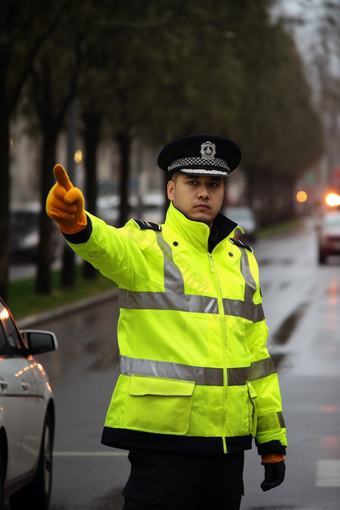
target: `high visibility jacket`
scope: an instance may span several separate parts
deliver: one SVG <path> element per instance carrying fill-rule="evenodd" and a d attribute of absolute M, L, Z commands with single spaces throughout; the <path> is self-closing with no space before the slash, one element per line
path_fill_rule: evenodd
<path fill-rule="evenodd" d="M 258 267 L 252 250 L 233 239 L 236 224 L 219 214 L 215 221 L 221 238 L 210 254 L 208 250 L 209 228 L 206 224 L 189 220 L 171 204 L 164 224 L 159 227 L 131 220 L 121 229 L 110 227 L 98 218 L 88 215 L 92 226 L 85 242 L 69 243 L 73 249 L 119 286 L 120 315 L 118 325 L 118 339 L 120 355 L 120 373 L 107 414 L 102 441 L 113 446 L 129 448 L 146 445 L 150 447 L 225 453 L 251 448 L 253 435 L 259 445 L 275 442 L 283 447 L 287 445 L 277 373 L 266 347 L 268 329 L 263 315 Z"/>

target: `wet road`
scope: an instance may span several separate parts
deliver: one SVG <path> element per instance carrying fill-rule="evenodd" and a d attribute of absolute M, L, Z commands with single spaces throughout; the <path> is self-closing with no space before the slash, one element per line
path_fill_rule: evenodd
<path fill-rule="evenodd" d="M 242 510 L 301 510 L 340 509 L 340 336 L 339 332 L 340 310 L 340 260 L 332 259 L 326 267 L 317 266 L 315 232 L 308 226 L 292 235 L 260 241 L 254 249 L 259 262 L 265 314 L 270 333 L 268 344 L 279 373 L 289 443 L 286 480 L 280 487 L 264 494 L 259 487 L 263 478 L 263 470 L 255 449 L 246 453 L 245 480 L 245 496 L 242 503 Z M 40 357 L 50 376 L 57 406 L 57 423 L 55 444 L 53 493 L 50 510 L 104 509 L 120 510 L 123 503 L 121 492 L 128 475 L 129 467 L 126 453 L 101 446 L 100 437 L 107 407 L 117 375 L 117 351 L 115 339 L 117 316 L 116 300 L 109 301 L 74 314 L 61 313 L 55 320 L 39 324 L 39 328 L 52 330 L 57 334 L 60 350 Z"/>
<path fill-rule="evenodd" d="M 262 475 L 256 451 L 248 452 L 245 476 L 246 493 L 242 506 L 242 510 L 281 510 L 296 509 L 303 510 L 340 509 L 340 305 L 340 262 L 338 258 L 329 259 L 327 266 L 317 266 L 317 239 L 313 227 L 308 226 L 293 236 L 267 240 L 258 244 L 255 251 L 259 262 L 264 306 L 267 323 L 270 331 L 268 345 L 273 359 L 277 362 L 283 401 L 283 409 L 288 431 L 287 470 L 285 483 L 273 490 L 263 494 L 258 488 Z"/>

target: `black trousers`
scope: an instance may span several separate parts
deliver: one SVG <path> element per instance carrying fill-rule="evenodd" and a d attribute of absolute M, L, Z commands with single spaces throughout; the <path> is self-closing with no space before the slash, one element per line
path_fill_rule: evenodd
<path fill-rule="evenodd" d="M 130 451 L 129 458 L 131 465 L 131 473 L 128 481 L 122 493 L 125 499 L 124 510 L 239 510 L 243 491 L 243 479 L 244 451 L 225 455 L 219 454 L 212 455 L 195 453 L 135 449 Z"/>

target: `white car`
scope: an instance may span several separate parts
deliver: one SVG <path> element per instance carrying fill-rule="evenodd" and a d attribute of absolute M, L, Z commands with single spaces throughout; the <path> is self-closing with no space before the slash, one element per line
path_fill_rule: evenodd
<path fill-rule="evenodd" d="M 121 200 L 120 201 L 120 196 L 116 195 L 99 196 L 96 203 L 97 209 L 97 216 L 102 219 L 108 224 L 113 226 L 117 226 L 119 218 L 120 212 L 119 208 Z M 138 197 L 133 195 L 128 198 L 129 211 L 129 216 L 134 214 L 139 202 Z"/>
<path fill-rule="evenodd" d="M 165 204 L 165 193 L 158 191 L 153 191 L 142 196 L 141 198 L 142 208 L 141 219 L 151 222 L 159 224 L 164 223 L 165 216 L 165 212 L 164 208 Z"/>
<path fill-rule="evenodd" d="M 222 214 L 235 222 L 244 229 L 245 233 L 243 234 L 238 231 L 237 235 L 240 239 L 246 243 L 252 244 L 256 242 L 257 238 L 257 226 L 254 212 L 248 207 L 234 206 L 229 206 L 223 208 L 221 212 Z"/>
<path fill-rule="evenodd" d="M 57 349 L 57 340 L 53 333 L 45 331 L 27 330 L 19 331 L 8 308 L 0 297 L 0 510 L 2 510 L 4 499 L 9 498 L 11 510 L 24 508 L 38 510 L 47 509 L 50 500 L 52 480 L 52 457 L 55 422 L 55 405 L 51 387 L 43 366 L 32 356 Z"/>

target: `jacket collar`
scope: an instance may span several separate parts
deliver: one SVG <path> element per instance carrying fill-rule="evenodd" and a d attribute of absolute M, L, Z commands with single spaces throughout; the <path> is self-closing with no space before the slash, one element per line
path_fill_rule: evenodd
<path fill-rule="evenodd" d="M 165 224 L 180 235 L 183 238 L 200 250 L 206 252 L 208 251 L 208 243 L 211 232 L 210 227 L 206 224 L 202 222 L 191 220 L 184 215 L 184 214 L 174 207 L 172 202 L 171 202 L 166 215 Z M 219 244 L 222 240 L 231 235 L 237 226 L 236 223 L 219 213 L 215 219 L 214 224 L 218 231 L 218 235 L 214 245 Z"/>

